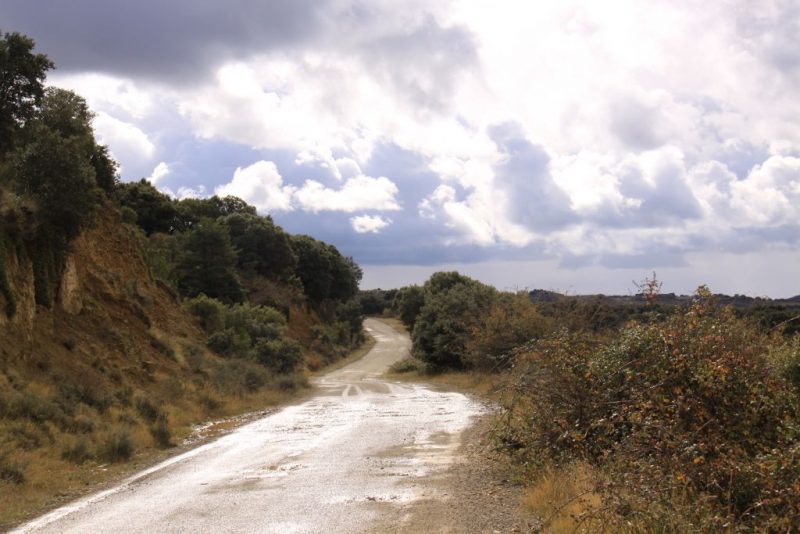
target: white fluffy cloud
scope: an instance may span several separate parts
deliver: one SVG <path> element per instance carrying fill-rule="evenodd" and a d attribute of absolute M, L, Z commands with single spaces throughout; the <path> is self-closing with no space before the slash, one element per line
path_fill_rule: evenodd
<path fill-rule="evenodd" d="M 318 181 L 308 180 L 300 187 L 285 184 L 274 162 L 262 160 L 244 168 L 237 168 L 231 181 L 215 188 L 214 193 L 221 196 L 231 195 L 239 197 L 252 204 L 263 212 L 303 210 L 308 212 L 335 211 L 349 213 L 366 210 L 383 211 L 397 211 L 401 209 L 396 198 L 398 187 L 386 177 L 375 178 L 361 175 L 348 179 L 337 189 L 327 187 Z"/>
<path fill-rule="evenodd" d="M 396 198 L 399 189 L 392 181 L 385 177 L 374 178 L 362 175 L 347 180 L 339 190 L 326 187 L 319 182 L 311 180 L 306 181 L 294 194 L 297 205 L 304 210 L 312 212 L 327 211 L 334 211 L 351 212 L 367 210 L 390 211 L 397 211 L 401 209 Z"/>
<path fill-rule="evenodd" d="M 150 175 L 146 179 L 154 185 L 154 186 L 158 186 L 161 181 L 170 173 L 170 169 L 167 163 L 162 161 L 157 164 Z"/>
<path fill-rule="evenodd" d="M 283 184 L 283 179 L 274 163 L 262 160 L 244 168 L 237 168 L 232 179 L 229 183 L 216 187 L 214 193 L 220 196 L 237 196 L 252 204 L 258 209 L 264 212 L 281 211 L 289 211 L 293 210 L 292 197 L 296 189 L 292 186 Z"/>
<path fill-rule="evenodd" d="M 98 112 L 94 118 L 93 125 L 99 141 L 103 144 L 109 145 L 112 154 L 122 167 L 138 165 L 152 160 L 156 150 L 155 146 L 146 133 L 132 123 L 123 121 L 104 112 Z"/>
<path fill-rule="evenodd" d="M 391 224 L 391 219 L 380 216 L 362 215 L 350 218 L 351 225 L 354 231 L 361 234 L 368 233 L 380 233 L 381 230 Z"/>

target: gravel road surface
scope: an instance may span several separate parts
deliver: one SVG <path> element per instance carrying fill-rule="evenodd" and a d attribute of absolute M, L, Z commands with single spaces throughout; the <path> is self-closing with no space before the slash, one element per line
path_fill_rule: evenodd
<path fill-rule="evenodd" d="M 218 439 L 179 455 L 135 475 L 115 487 L 59 508 L 19 528 L 18 532 L 257 532 L 278 533 L 309 532 L 342 533 L 394 531 L 417 530 L 412 512 L 419 501 L 448 500 L 447 489 L 441 484 L 442 474 L 461 458 L 461 434 L 486 408 L 462 394 L 432 390 L 421 384 L 398 383 L 382 378 L 382 373 L 394 362 L 407 356 L 411 344 L 407 335 L 376 319 L 367 319 L 364 326 L 378 342 L 364 358 L 314 380 L 318 391 L 308 400 L 245 425 Z"/>

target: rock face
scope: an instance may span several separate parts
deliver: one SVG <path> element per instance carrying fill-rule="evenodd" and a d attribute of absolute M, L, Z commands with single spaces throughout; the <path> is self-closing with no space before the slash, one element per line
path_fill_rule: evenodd
<path fill-rule="evenodd" d="M 7 281 L 14 296 L 15 313 L 10 316 L 5 313 L 0 313 L 0 336 L 5 329 L 15 329 L 25 334 L 28 339 L 31 334 L 36 313 L 33 270 L 29 264 L 20 260 L 14 253 L 6 253 L 5 261 Z M 9 303 L 0 294 L 0 310 L 5 309 Z"/>
<path fill-rule="evenodd" d="M 67 259 L 58 294 L 58 303 L 62 310 L 72 315 L 76 315 L 80 313 L 83 307 L 80 289 L 80 282 L 74 256 L 70 255 Z"/>
<path fill-rule="evenodd" d="M 53 307 L 36 305 L 33 266 L 23 247 L 6 247 L 3 260 L 8 287 L 13 298 L 13 313 L 3 313 L 9 303 L 0 292 L 0 359 L 22 357 L 34 354 L 55 356 L 54 352 L 62 352 L 66 344 L 73 356 L 82 353 L 90 359 L 99 353 L 128 362 L 156 357 L 150 354 L 153 334 L 201 340 L 204 336 L 192 319 L 181 307 L 169 288 L 151 277 L 141 251 L 141 236 L 132 229 L 120 223 L 116 211 L 108 211 L 99 217 L 95 224 L 72 242 L 54 297 Z"/>

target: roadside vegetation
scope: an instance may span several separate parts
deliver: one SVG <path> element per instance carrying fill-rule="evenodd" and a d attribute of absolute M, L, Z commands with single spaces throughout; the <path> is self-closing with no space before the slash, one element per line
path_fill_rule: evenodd
<path fill-rule="evenodd" d="M 456 273 L 435 273 L 424 285 L 401 288 L 384 297 L 385 309 L 401 319 L 412 334 L 414 358 L 398 363 L 393 371 L 443 375 L 446 382 L 467 388 L 493 382 L 502 410 L 495 423 L 494 446 L 512 462 L 518 480 L 527 487 L 523 503 L 538 519 L 543 532 L 641 532 L 792 531 L 800 522 L 800 339 L 794 325 L 800 318 L 790 307 L 770 308 L 769 303 L 735 308 L 702 286 L 693 297 L 676 302 L 659 302 L 660 284 L 652 277 L 639 285 L 639 294 L 624 306 L 599 299 L 549 299 L 533 303 L 542 293 L 502 293 Z M 782 320 L 765 320 L 765 309 Z"/>
<path fill-rule="evenodd" d="M 43 85 L 52 61 L 34 49 L 34 41 L 18 33 L 0 33 L 0 503 L 0 529 L 128 468 L 130 462 L 153 459 L 191 434 L 193 424 L 271 406 L 288 399 L 307 386 L 307 375 L 346 356 L 363 343 L 361 306 L 355 298 L 362 272 L 356 263 L 331 245 L 307 236 L 288 234 L 270 218 L 236 197 L 175 200 L 145 181 L 121 183 L 108 147 L 97 142 L 92 127 L 93 114 L 82 97 L 70 91 Z"/>

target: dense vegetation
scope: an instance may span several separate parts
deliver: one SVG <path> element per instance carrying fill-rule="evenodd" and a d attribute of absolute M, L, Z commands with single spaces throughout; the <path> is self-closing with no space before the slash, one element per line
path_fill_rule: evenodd
<path fill-rule="evenodd" d="M 656 279 L 646 279 L 641 293 L 624 304 L 603 297 L 565 298 L 541 292 L 517 295 L 500 293 L 456 273 L 436 273 L 424 284 L 394 291 L 391 308 L 411 330 L 416 361 L 396 366 L 396 370 L 421 369 L 428 371 L 454 369 L 503 371 L 503 410 L 495 433 L 496 445 L 516 463 L 520 478 L 531 486 L 531 502 L 546 530 L 623 531 L 792 531 L 800 522 L 800 337 L 793 334 L 792 301 L 783 306 L 724 306 L 704 287 L 692 299 L 659 298 Z M 764 309 L 785 318 L 778 322 L 764 319 Z"/>

